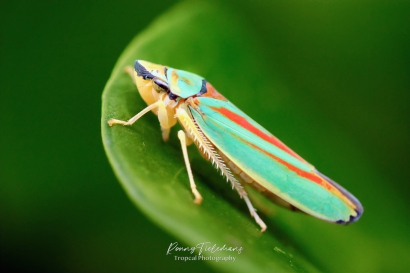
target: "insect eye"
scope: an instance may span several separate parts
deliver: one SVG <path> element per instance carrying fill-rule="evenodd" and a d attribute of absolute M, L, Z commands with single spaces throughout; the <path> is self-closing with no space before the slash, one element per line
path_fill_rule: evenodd
<path fill-rule="evenodd" d="M 159 78 L 154 78 L 153 81 L 153 86 L 156 92 L 164 92 L 168 93 L 170 91 L 169 88 L 168 84 L 166 82 Z"/>
<path fill-rule="evenodd" d="M 168 94 L 169 99 L 171 100 L 175 100 L 179 97 L 171 92 Z"/>

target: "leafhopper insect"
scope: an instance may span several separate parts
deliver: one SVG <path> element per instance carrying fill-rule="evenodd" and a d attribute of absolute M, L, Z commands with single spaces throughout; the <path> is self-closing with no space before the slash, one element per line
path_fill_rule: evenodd
<path fill-rule="evenodd" d="M 302 158 L 274 136 L 230 102 L 202 77 L 189 72 L 151 63 L 146 61 L 138 60 L 134 64 L 134 69 L 130 68 L 141 96 L 148 106 L 139 113 L 127 121 L 112 119 L 108 121 L 110 126 L 116 124 L 131 125 L 148 112 L 153 111 L 158 117 L 164 142 L 168 140 L 171 128 L 178 122 L 182 125 L 183 129 L 178 132 L 191 189 L 194 196 L 194 203 L 198 204 L 202 203 L 202 197 L 196 186 L 190 164 L 186 146 L 190 143 L 194 142 L 204 157 L 211 161 L 244 200 L 252 216 L 260 227 L 262 232 L 266 230 L 267 226 L 258 215 L 249 198 L 246 189 L 248 185 L 252 186 L 276 203 L 292 210 L 297 210 L 326 221 L 341 224 L 345 224 L 357 221 L 363 213 L 363 208 L 360 202 L 350 193 L 331 179 L 317 171 L 315 167 Z"/>

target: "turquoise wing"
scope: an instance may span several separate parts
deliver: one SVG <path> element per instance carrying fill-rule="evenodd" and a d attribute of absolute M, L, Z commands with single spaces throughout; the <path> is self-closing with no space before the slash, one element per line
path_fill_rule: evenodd
<path fill-rule="evenodd" d="M 217 148 L 237 166 L 258 184 L 270 192 L 302 211 L 323 220 L 342 224 L 356 221 L 362 215 L 363 209 L 359 201 L 351 194 L 335 182 L 320 173 L 310 164 L 290 149 L 284 144 L 231 103 L 225 100 L 209 97 L 196 97 L 194 100 L 195 106 L 188 106 L 193 118 L 205 135 L 212 143 Z"/>

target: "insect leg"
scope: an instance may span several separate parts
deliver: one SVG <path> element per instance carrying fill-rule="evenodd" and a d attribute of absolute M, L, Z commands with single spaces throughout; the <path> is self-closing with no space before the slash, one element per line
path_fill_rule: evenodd
<path fill-rule="evenodd" d="M 265 231 L 267 227 L 266 225 L 258 215 L 255 209 L 251 203 L 247 195 L 243 196 L 243 197 L 247 205 L 251 215 L 255 220 L 257 224 L 261 227 L 261 232 L 263 232 Z"/>
<path fill-rule="evenodd" d="M 109 126 L 111 126 L 115 124 L 130 125 L 131 125 L 134 123 L 141 117 L 148 112 L 157 107 L 161 108 L 160 109 L 165 107 L 164 102 L 160 100 L 148 106 L 136 115 L 127 121 L 120 120 L 116 119 L 110 119 L 108 122 Z"/>
<path fill-rule="evenodd" d="M 163 141 L 166 142 L 169 140 L 169 136 L 170 134 L 171 128 L 165 128 L 161 127 Z"/>
<path fill-rule="evenodd" d="M 171 128 L 173 125 L 170 121 L 170 116 L 163 101 L 164 100 L 159 100 L 163 103 L 158 107 L 158 118 L 159 120 L 162 133 L 162 137 L 164 142 L 168 141 L 171 129 Z"/>
<path fill-rule="evenodd" d="M 178 130 L 178 137 L 180 140 L 183 154 L 185 163 L 187 170 L 191 188 L 193 195 L 194 193 L 195 198 L 194 203 L 199 204 L 202 202 L 202 197 L 198 191 L 194 180 L 188 156 L 187 147 L 186 136 L 184 131 L 180 130 L 179 132 Z"/>

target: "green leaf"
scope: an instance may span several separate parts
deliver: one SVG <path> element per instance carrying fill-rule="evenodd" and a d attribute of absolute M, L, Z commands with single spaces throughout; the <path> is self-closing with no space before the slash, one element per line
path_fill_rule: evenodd
<path fill-rule="evenodd" d="M 152 113 L 147 114 L 130 127 L 118 126 L 109 127 L 107 121 L 111 118 L 127 120 L 146 106 L 129 76 L 122 70 L 128 65 L 132 65 L 135 59 L 141 59 L 194 72 L 205 77 L 226 96 L 243 108 L 249 100 L 235 100 L 236 97 L 249 96 L 249 90 L 266 90 L 278 84 L 272 76 L 268 81 L 261 81 L 258 74 L 265 66 L 263 55 L 257 51 L 258 47 L 252 33 L 229 11 L 199 2 L 181 4 L 156 20 L 149 28 L 134 39 L 120 57 L 105 88 L 103 95 L 102 120 L 102 134 L 104 146 L 110 162 L 123 187 L 135 205 L 159 226 L 178 238 L 179 245 L 192 247 L 200 243 L 209 242 L 218 246 L 243 247 L 242 252 L 204 252 L 204 256 L 215 257 L 235 256 L 235 262 L 209 261 L 211 265 L 227 271 L 242 272 L 314 272 L 318 271 L 296 250 L 297 248 L 273 221 L 269 221 L 268 215 L 272 208 L 271 203 L 260 207 L 262 216 L 268 225 L 268 230 L 263 234 L 250 216 L 243 202 L 209 163 L 202 159 L 194 147 L 189 147 L 189 152 L 194 171 L 195 180 L 204 199 L 200 206 L 194 204 L 179 144 L 175 136 L 178 128 L 173 128 L 170 143 L 163 143 L 157 118 Z M 267 92 L 255 95 L 255 100 L 261 101 Z M 190 256 L 185 252 L 173 252 L 172 256 Z M 284 96 L 277 94 L 277 101 L 281 100 Z"/>

